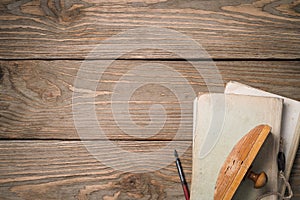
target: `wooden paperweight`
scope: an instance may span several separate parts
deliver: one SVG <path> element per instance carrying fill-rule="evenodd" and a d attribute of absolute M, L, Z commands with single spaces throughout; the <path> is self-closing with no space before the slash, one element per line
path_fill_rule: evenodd
<path fill-rule="evenodd" d="M 254 187 L 257 188 L 263 187 L 267 181 L 267 177 L 265 173 L 261 172 L 257 174 L 251 171 L 251 167 L 252 163 L 266 139 L 270 132 L 271 127 L 267 125 L 259 125 L 253 129 L 243 137 L 241 139 L 234 147 L 226 159 L 219 173 L 215 188 L 214 199 L 217 200 L 231 200 L 241 182 L 245 178 L 250 178 L 254 183 Z"/>

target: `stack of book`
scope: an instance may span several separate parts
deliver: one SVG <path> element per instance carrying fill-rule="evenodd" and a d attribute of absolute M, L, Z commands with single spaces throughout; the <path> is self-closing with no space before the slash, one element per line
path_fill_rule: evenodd
<path fill-rule="evenodd" d="M 267 193 L 274 192 L 284 193 L 285 189 L 285 185 L 278 176 L 277 156 L 279 151 L 283 151 L 286 157 L 285 176 L 288 180 L 299 143 L 300 129 L 300 102 L 287 98 L 273 94 L 235 82 L 229 82 L 226 86 L 224 94 L 213 93 L 201 94 L 197 97 L 194 103 L 194 124 L 193 147 L 193 168 L 191 192 L 191 200 L 208 199 L 214 199 L 216 183 L 221 167 L 235 145 L 240 139 L 252 129 L 258 125 L 265 124 L 271 126 L 271 133 L 263 145 L 252 164 L 252 169 L 259 172 L 264 170 L 268 177 L 268 181 L 266 185 L 259 189 L 254 189 L 252 184 L 249 179 L 242 181 L 235 193 L 233 199 L 253 200 Z M 273 200 L 279 199 L 275 194 L 264 198 L 264 199 Z"/>

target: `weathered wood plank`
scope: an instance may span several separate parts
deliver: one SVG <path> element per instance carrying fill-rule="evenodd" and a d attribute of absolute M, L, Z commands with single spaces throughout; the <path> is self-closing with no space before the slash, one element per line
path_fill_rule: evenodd
<path fill-rule="evenodd" d="M 137 173 L 122 172 L 103 164 L 94 158 L 85 148 L 81 142 L 71 141 L 0 141 L 0 199 L 7 199 L 95 199 L 165 199 L 183 199 L 183 193 L 175 164 L 173 161 L 163 168 L 153 172 Z M 121 145 L 129 154 L 133 152 L 138 153 L 155 151 L 168 143 L 166 142 L 144 142 L 117 142 L 117 145 Z M 190 184 L 191 170 L 191 148 L 180 158 L 188 181 Z M 146 166 L 152 163 L 159 162 L 154 156 L 152 159 L 146 160 L 141 156 L 139 156 L 140 164 Z M 128 166 L 132 171 L 137 167 L 128 160 L 124 162 L 119 159 L 121 165 Z M 109 146 L 96 146 L 101 151 L 109 151 Z M 170 158 L 173 160 L 173 151 Z"/>
<path fill-rule="evenodd" d="M 7 0 L 0 3 L 0 37 L 1 41 L 0 52 L 0 58 L 6 59 L 35 58 L 71 58 L 80 59 L 85 58 L 90 51 L 103 41 L 123 31 L 139 27 L 150 26 L 163 27 L 175 30 L 193 39 L 202 45 L 213 58 L 300 58 L 300 23 L 299 4 L 298 0 L 290 1 L 262 1 L 258 0 L 250 1 L 201 1 L 195 0 L 187 1 L 170 0 L 124 1 L 118 0 L 106 2 L 100 2 L 88 0 L 82 1 L 45 0 L 39 1 L 22 0 L 18 1 Z M 178 55 L 171 54 L 164 49 L 160 51 L 155 50 L 137 50 L 123 56 L 129 58 L 178 58 Z M 178 43 L 178 37 L 171 35 L 166 36 L 164 31 L 149 34 L 141 34 L 144 39 L 148 38 L 160 40 L 160 44 L 167 45 L 166 38 L 171 39 L 173 45 Z M 116 46 L 134 36 L 129 35 L 120 39 Z M 114 52 L 114 45 L 108 51 Z M 177 50 L 182 50 L 182 46 L 178 45 Z M 136 43 L 139 45 L 145 42 Z"/>
<path fill-rule="evenodd" d="M 164 168 L 154 172 L 142 173 L 137 174 L 131 173 L 121 172 L 110 167 L 104 165 L 93 157 L 84 147 L 81 142 L 71 141 L 0 141 L 0 199 L 98 199 L 183 199 L 182 189 L 174 162 Z M 166 142 L 116 142 L 130 152 L 139 152 L 154 151 L 166 144 Z M 294 200 L 300 198 L 299 166 L 300 156 L 300 151 L 298 151 L 291 177 L 291 182 L 295 196 Z M 191 171 L 192 161 L 191 148 L 189 148 L 181 158 L 182 163 L 189 185 L 191 180 Z M 121 163 L 131 168 L 135 168 L 129 161 L 126 163 Z M 143 166 L 145 160 L 140 156 L 140 161 Z M 107 150 L 106 147 L 99 147 L 99 151 L 103 150 Z"/>
<path fill-rule="evenodd" d="M 193 94 L 188 94 L 188 85 L 192 87 L 194 93 L 207 92 L 209 87 L 211 92 L 222 91 L 222 87 L 210 68 L 202 68 L 202 75 L 210 78 L 210 83 L 206 84 L 200 74 L 188 62 L 167 61 L 163 62 L 153 61 L 132 61 L 118 60 L 108 67 L 99 81 L 95 100 L 96 106 L 96 112 L 101 128 L 109 139 L 139 139 L 130 133 L 137 129 L 136 124 L 144 128 L 139 135 L 140 139 L 161 140 L 173 140 L 181 123 L 184 129 L 183 140 L 191 140 L 192 126 L 192 107 Z M 0 86 L 1 91 L 0 98 L 0 138 L 39 139 L 79 139 L 75 129 L 72 110 L 72 93 L 80 88 L 74 88 L 74 81 L 82 62 L 78 61 L 1 61 L 0 66 L 1 71 Z M 217 66 L 224 82 L 235 80 L 267 91 L 298 100 L 300 100 L 300 62 L 216 62 Z M 152 74 L 157 75 L 157 72 L 145 71 L 147 75 L 142 77 L 139 71 L 130 71 L 128 70 L 145 64 L 155 66 L 159 64 L 169 67 L 170 73 L 166 70 L 166 76 L 162 74 L 156 84 L 147 84 Z M 160 104 L 165 108 L 164 113 L 154 113 L 153 119 L 166 120 L 164 127 L 156 126 L 160 131 L 146 127 L 151 121 L 149 110 L 153 104 Z M 129 105 L 129 117 L 120 115 L 121 111 L 112 109 L 111 100 L 119 105 Z M 116 90 L 116 86 L 129 86 L 125 93 L 129 93 L 134 90 L 128 101 L 121 98 Z M 177 95 L 182 93 L 187 95 L 187 100 L 180 105 Z M 85 139 L 99 138 L 92 135 L 84 134 Z M 90 66 L 97 66 L 97 61 L 89 61 Z M 136 83 L 144 84 L 144 87 L 134 88 Z M 93 96 L 92 91 L 88 91 L 84 96 Z M 171 90 L 171 86 L 182 86 Z M 181 112 L 185 112 L 187 114 L 182 117 Z M 83 123 L 89 120 L 83 117 Z M 125 80 L 126 75 L 132 79 Z M 92 70 L 86 74 L 93 74 Z M 175 70 L 179 74 L 172 74 Z M 114 118 L 118 114 L 120 118 Z"/>

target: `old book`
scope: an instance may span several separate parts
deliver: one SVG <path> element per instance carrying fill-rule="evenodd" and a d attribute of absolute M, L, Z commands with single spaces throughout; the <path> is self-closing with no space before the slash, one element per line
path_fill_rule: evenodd
<path fill-rule="evenodd" d="M 288 180 L 291 171 L 296 153 L 298 148 L 300 136 L 300 102 L 284 97 L 257 89 L 240 83 L 231 81 L 226 86 L 225 93 L 230 94 L 238 94 L 258 96 L 275 97 L 281 98 L 284 100 L 283 105 L 283 111 L 281 129 L 281 136 L 283 140 L 283 151 L 286 156 L 286 165 L 285 176 Z M 285 184 L 281 183 L 281 193 L 283 193 L 285 189 Z"/>
<path fill-rule="evenodd" d="M 214 192 L 217 179 L 221 168 L 225 160 L 235 145 L 242 137 L 259 124 L 267 124 L 272 128 L 271 133 L 263 145 L 253 162 L 252 170 L 259 172 L 264 170 L 268 176 L 268 181 L 265 187 L 258 189 L 253 189 L 253 183 L 249 180 L 242 181 L 235 193 L 233 199 L 239 199 L 252 200 L 267 192 L 277 190 L 278 178 L 276 158 L 279 149 L 281 118 L 283 101 L 279 98 L 261 97 L 243 95 L 221 94 L 202 94 L 195 101 L 194 116 L 193 167 L 191 191 L 191 200 L 208 199 L 214 199 Z M 278 198 L 275 195 L 263 199 L 274 200 Z"/>

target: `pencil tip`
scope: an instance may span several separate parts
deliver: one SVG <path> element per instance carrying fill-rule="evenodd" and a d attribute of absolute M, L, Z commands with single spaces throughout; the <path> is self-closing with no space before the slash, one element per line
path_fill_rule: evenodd
<path fill-rule="evenodd" d="M 174 155 L 177 159 L 178 158 L 178 154 L 176 150 L 174 150 Z"/>

